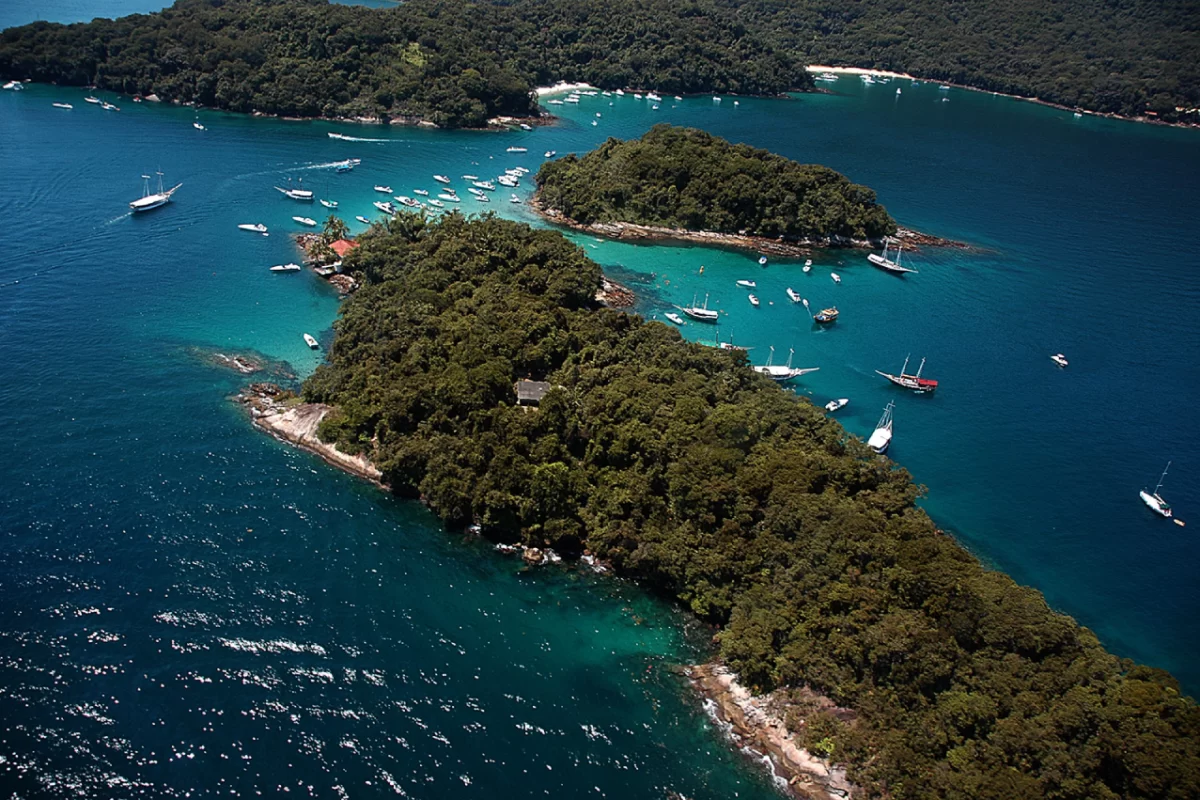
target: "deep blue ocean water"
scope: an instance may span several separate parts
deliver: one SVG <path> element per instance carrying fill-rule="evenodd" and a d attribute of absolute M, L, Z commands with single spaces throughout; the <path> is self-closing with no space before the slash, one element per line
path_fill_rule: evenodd
<path fill-rule="evenodd" d="M 1197 427 L 1190 403 L 1200 385 L 1200 259 L 1193 248 L 1200 133 L 1088 118 L 986 94 L 902 84 L 868 86 L 844 77 L 830 94 L 782 101 L 668 97 L 657 111 L 630 96 L 552 107 L 562 124 L 528 133 L 460 133 L 262 120 L 115 100 L 120 114 L 83 104 L 81 91 L 40 87 L 0 94 L 0 212 L 9 223 L 0 275 L 0 645 L 0 785 L 29 795 L 168 796 L 293 792 L 324 796 L 582 795 L 769 797 L 769 780 L 726 748 L 672 668 L 702 656 L 708 633 L 630 586 L 567 569 L 527 572 L 478 543 L 444 533 L 420 507 L 394 500 L 256 432 L 227 399 L 245 380 L 208 363 L 210 352 L 258 351 L 305 375 L 318 363 L 300 333 L 328 341 L 338 299 L 312 274 L 272 275 L 266 266 L 294 259 L 291 215 L 323 216 L 274 192 L 290 178 L 341 204 L 342 217 L 375 216 L 373 184 L 435 190 L 432 173 L 494 175 L 509 165 L 538 166 L 545 150 L 585 152 L 608 136 L 637 136 L 657 120 L 694 125 L 805 161 L 825 163 L 872 187 L 902 224 L 972 243 L 974 251 L 926 250 L 909 260 L 921 273 L 901 279 L 875 271 L 855 252 L 818 253 L 811 275 L 778 258 L 763 270 L 751 254 L 691 247 L 633 246 L 573 236 L 586 251 L 640 293 L 639 312 L 652 317 L 706 294 L 723 315 L 719 335 L 748 346 L 756 364 L 795 347 L 797 364 L 822 367 L 797 387 L 815 401 L 851 397 L 839 418 L 852 433 L 867 435 L 887 400 L 897 402 L 894 458 L 930 489 L 925 507 L 980 558 L 1044 592 L 1051 603 L 1094 629 L 1114 652 L 1172 670 L 1192 693 L 1199 687 Z M 170 207 L 134 219 L 126 212 L 144 173 L 159 168 L 182 187 Z M 910 352 L 942 386 L 934 397 L 896 391 L 872 371 L 897 369 Z M 1188 528 L 1151 517 L 1136 496 L 1174 458 L 1164 490 Z M 819 331 L 783 293 L 791 285 L 818 307 L 837 303 L 843 318 Z M 754 310 L 734 281 L 753 277 L 764 305 Z M 349 175 L 334 175 L 330 163 L 353 155 L 364 163 Z M 267 238 L 236 230 L 237 223 L 262 221 L 272 228 Z M 525 219 L 502 193 L 486 209 Z M 686 337 L 712 340 L 715 328 L 691 324 Z M 1058 371 L 1047 356 L 1061 350 L 1072 366 Z M 384 142 L 334 141 L 330 130 Z M 30 19 L 0 14 L 0 27 Z"/>

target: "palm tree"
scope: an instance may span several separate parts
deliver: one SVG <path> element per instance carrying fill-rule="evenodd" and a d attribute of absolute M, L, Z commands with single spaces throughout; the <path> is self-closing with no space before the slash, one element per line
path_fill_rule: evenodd
<path fill-rule="evenodd" d="M 322 237 L 322 242 L 327 245 L 337 240 L 345 238 L 349 230 L 347 224 L 335 215 L 331 213 L 324 224 Z"/>

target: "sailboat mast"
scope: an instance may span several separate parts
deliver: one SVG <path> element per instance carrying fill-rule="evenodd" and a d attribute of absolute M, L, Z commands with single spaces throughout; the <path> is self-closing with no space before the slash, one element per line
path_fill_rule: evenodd
<path fill-rule="evenodd" d="M 919 379 L 926 359 L 922 357 L 921 363 L 919 367 L 915 377 Z"/>
<path fill-rule="evenodd" d="M 1156 496 L 1160 490 L 1163 483 L 1166 475 L 1172 462 L 1169 461 L 1164 470 L 1156 487 L 1155 492 Z"/>
<path fill-rule="evenodd" d="M 789 358 L 786 365 L 789 370 L 792 368 L 792 363 L 794 355 L 794 348 L 789 350 Z"/>

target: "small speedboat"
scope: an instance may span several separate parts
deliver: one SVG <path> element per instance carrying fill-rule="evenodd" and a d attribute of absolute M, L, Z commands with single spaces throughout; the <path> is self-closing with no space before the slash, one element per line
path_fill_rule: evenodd
<path fill-rule="evenodd" d="M 520 204 L 522 202 L 518 196 L 513 193 L 510 197 L 510 203 L 516 204 Z"/>
<path fill-rule="evenodd" d="M 461 198 L 459 198 L 456 194 L 448 193 L 443 193 L 438 195 L 438 199 L 445 201 L 457 203 L 461 202 Z M 429 203 L 435 203 L 436 201 L 430 199 Z"/>
<path fill-rule="evenodd" d="M 489 203 L 490 201 L 489 197 L 485 194 L 477 194 L 479 195 L 474 195 L 474 199 L 478 201 L 478 202 Z"/>
<path fill-rule="evenodd" d="M 1067 367 L 1069 363 L 1065 356 L 1061 353 L 1050 355 L 1050 358 L 1054 363 L 1060 367 Z"/>
<path fill-rule="evenodd" d="M 524 153 L 528 151 L 527 148 L 515 146 L 511 146 L 507 148 L 506 152 L 511 153 Z"/>
<path fill-rule="evenodd" d="M 319 202 L 326 208 L 334 209 L 338 208 L 338 202 L 322 199 Z"/>
<path fill-rule="evenodd" d="M 488 181 L 474 181 L 472 186 L 488 191 L 494 191 L 496 187 L 492 182 Z"/>
<path fill-rule="evenodd" d="M 544 157 L 548 159 L 553 157 L 557 154 L 555 150 L 550 150 L 545 152 Z"/>
<path fill-rule="evenodd" d="M 479 180 L 478 175 L 462 175 L 463 180 L 474 181 Z"/>
<path fill-rule="evenodd" d="M 392 194 L 392 189 L 390 186 L 380 185 L 374 185 L 374 191 L 385 194 Z"/>
<path fill-rule="evenodd" d="M 384 201 L 376 201 L 372 204 L 380 211 L 393 216 L 396 212 L 395 207 L 390 202 Z"/>
<path fill-rule="evenodd" d="M 302 225 L 309 227 L 314 227 L 318 224 L 316 221 L 310 218 L 298 216 L 293 216 L 292 219 L 296 222 Z"/>
<path fill-rule="evenodd" d="M 530 125 L 523 123 L 522 122 L 519 126 L 522 130 L 527 131 L 532 131 L 533 129 Z"/>
<path fill-rule="evenodd" d="M 314 337 L 307 333 L 303 333 L 303 338 L 306 343 L 310 348 L 315 350 L 319 348 L 319 343 Z"/>
<path fill-rule="evenodd" d="M 676 325 L 684 325 L 685 321 L 677 313 L 673 312 L 666 312 L 664 315 L 665 318 Z"/>
<path fill-rule="evenodd" d="M 748 299 L 751 305 L 755 307 L 759 307 L 760 303 L 759 299 L 753 294 L 748 295 Z"/>
<path fill-rule="evenodd" d="M 767 257 L 764 255 L 758 259 L 758 263 L 763 266 L 767 265 L 768 261 Z"/>
<path fill-rule="evenodd" d="M 834 282 L 840 284 L 841 280 L 840 276 L 836 273 L 831 273 L 831 277 Z"/>
<path fill-rule="evenodd" d="M 105 102 L 101 102 L 101 107 L 107 111 L 112 111 L 119 112 L 121 109 L 113 104 Z"/>
<path fill-rule="evenodd" d="M 259 233 L 266 233 L 268 230 L 266 225 L 261 223 L 250 224 L 249 222 L 245 224 L 240 224 L 237 226 L 240 230 Z"/>
<path fill-rule="evenodd" d="M 63 109 L 73 109 L 73 105 L 69 103 L 62 103 L 56 102 L 51 104 L 53 107 Z"/>
<path fill-rule="evenodd" d="M 300 271 L 302 269 L 300 265 L 293 263 L 289 263 L 287 264 L 276 265 L 269 268 L 270 271 L 279 273 Z"/>
<path fill-rule="evenodd" d="M 553 99 L 546 102 L 549 104 L 552 105 L 562 105 L 564 104 L 562 100 Z"/>
<path fill-rule="evenodd" d="M 437 199 L 430 199 L 428 202 L 430 206 L 438 208 L 444 208 L 444 203 Z"/>
<path fill-rule="evenodd" d="M 841 398 L 832 400 L 823 407 L 829 412 L 834 412 L 846 406 L 849 402 L 849 398 Z"/>
<path fill-rule="evenodd" d="M 591 125 L 594 126 L 598 126 L 598 122 L 596 120 L 592 120 Z"/>
<path fill-rule="evenodd" d="M 429 197 L 429 191 L 422 189 L 414 189 L 413 191 L 416 195 Z"/>
<path fill-rule="evenodd" d="M 367 225 L 371 225 L 371 220 L 361 215 L 356 215 L 355 219 L 363 224 Z"/>
<path fill-rule="evenodd" d="M 85 102 L 91 104 L 95 104 L 99 105 L 103 101 L 93 96 L 85 97 Z"/>
<path fill-rule="evenodd" d="M 198 122 L 193 122 L 193 127 L 198 130 L 204 131 L 206 128 L 205 126 Z"/>
<path fill-rule="evenodd" d="M 802 302 L 801 296 L 790 287 L 786 290 L 788 296 L 793 303 L 798 303 Z"/>
<path fill-rule="evenodd" d="M 756 282 L 751 280 L 738 280 L 735 285 L 745 288 L 756 288 Z"/>
<path fill-rule="evenodd" d="M 433 179 L 439 183 L 448 184 L 451 182 L 449 178 L 443 175 L 437 175 L 433 175 Z"/>

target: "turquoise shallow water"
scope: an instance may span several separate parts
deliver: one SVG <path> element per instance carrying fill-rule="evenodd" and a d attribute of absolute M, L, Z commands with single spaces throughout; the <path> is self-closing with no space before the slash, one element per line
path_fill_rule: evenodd
<path fill-rule="evenodd" d="M 225 399 L 242 380 L 205 364 L 193 348 L 259 351 L 307 375 L 319 359 L 299 338 L 307 330 L 327 342 L 337 298 L 313 275 L 271 275 L 266 266 L 293 259 L 290 216 L 320 210 L 285 200 L 270 187 L 291 178 L 340 203 L 342 216 L 373 215 L 374 183 L 433 190 L 432 173 L 494 175 L 508 165 L 538 166 L 544 150 L 585 151 L 609 136 L 635 136 L 660 119 L 697 126 L 803 160 L 826 163 L 871 186 L 902 223 L 976 244 L 973 253 L 929 250 L 911 258 L 921 274 L 897 280 L 848 252 L 818 253 L 810 276 L 785 259 L 760 268 L 751 254 L 690 247 L 634 246 L 574 236 L 591 255 L 638 290 L 647 317 L 706 294 L 723 315 L 719 333 L 749 347 L 755 363 L 795 346 L 798 364 L 822 367 L 799 386 L 817 402 L 848 395 L 843 424 L 866 435 L 887 400 L 897 402 L 894 457 L 929 487 L 929 511 L 982 558 L 1045 592 L 1052 603 L 1094 628 L 1114 651 L 1174 670 L 1193 693 L 1200 684 L 1196 533 L 1150 517 L 1135 496 L 1174 457 L 1165 493 L 1187 520 L 1199 503 L 1191 398 L 1200 386 L 1200 280 L 1190 240 L 1200 162 L 1197 133 L 1090 119 L 984 94 L 900 85 L 866 87 L 846 77 L 833 94 L 778 101 L 669 97 L 656 112 L 631 96 L 553 107 L 562 124 L 528 133 L 461 133 L 278 122 L 201 111 L 204 133 L 191 128 L 194 112 L 118 100 L 120 115 L 82 104 L 82 92 L 41 87 L 0 94 L 0 208 L 16 237 L 0 267 L 0 427 L 0 543 L 0 752 L 8 758 L 0 783 L 26 793 L 160 796 L 295 791 L 323 796 L 392 794 L 394 784 L 412 796 L 583 794 L 769 796 L 767 780 L 726 750 L 670 667 L 701 654 L 707 634 L 632 588 L 567 570 L 526 573 L 476 543 L 443 534 L 428 516 L 256 433 Z M 159 167 L 183 187 L 171 207 L 134 219 L 124 209 L 140 190 L 138 174 Z M 934 398 L 892 390 L 872 370 L 897 368 L 910 351 L 943 386 Z M 783 292 L 789 286 L 844 313 L 834 328 L 816 331 Z M 764 306 L 752 310 L 734 280 L 755 278 Z M 353 155 L 364 162 L 353 174 L 335 175 L 328 164 Z M 520 219 L 527 212 L 498 198 L 486 208 Z M 236 231 L 238 222 L 267 223 L 269 238 Z M 1073 364 L 1061 372 L 1046 357 L 1061 349 Z M 688 338 L 712 339 L 713 327 L 688 325 Z M 330 130 L 386 142 L 329 140 Z"/>

